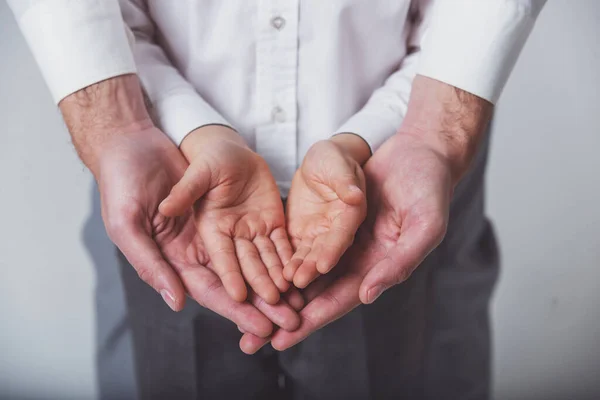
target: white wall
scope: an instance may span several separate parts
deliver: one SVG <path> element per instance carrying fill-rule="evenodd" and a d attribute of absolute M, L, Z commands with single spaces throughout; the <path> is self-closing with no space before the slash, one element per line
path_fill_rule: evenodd
<path fill-rule="evenodd" d="M 496 120 L 489 177 L 489 207 L 500 237 L 504 268 L 494 304 L 496 399 L 600 398 L 600 383 L 595 382 L 600 375 L 600 275 L 600 155 L 600 0 L 550 0 L 546 7 L 503 96 Z M 96 396 L 93 345 L 94 338 L 93 271 L 91 261 L 81 242 L 82 223 L 89 211 L 91 178 L 75 155 L 65 130 L 41 78 L 4 2 L 0 4 L 0 222 L 0 398 L 12 397 L 82 399 Z"/>
<path fill-rule="evenodd" d="M 527 45 L 501 100 L 492 145 L 492 154 L 488 177 L 488 205 L 500 236 L 504 267 L 494 304 L 496 390 L 498 399 L 600 399 L 600 0 L 549 0 Z"/>
<path fill-rule="evenodd" d="M 5 3 L 0 1 L 0 265 L 0 399 L 9 397 L 83 399 L 95 396 L 94 356 L 92 349 L 94 337 L 93 278 L 91 263 L 81 243 L 80 235 L 83 220 L 88 213 L 91 176 L 78 160 L 62 122 L 42 79 Z"/>

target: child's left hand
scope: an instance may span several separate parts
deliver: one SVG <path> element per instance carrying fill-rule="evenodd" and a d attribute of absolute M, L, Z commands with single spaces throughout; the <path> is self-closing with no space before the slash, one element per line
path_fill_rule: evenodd
<path fill-rule="evenodd" d="M 318 142 L 310 148 L 293 179 L 287 203 L 286 222 L 288 231 L 295 253 L 284 269 L 283 274 L 285 278 L 299 288 L 304 288 L 317 277 L 330 271 L 353 242 L 355 233 L 365 218 L 367 209 L 365 178 L 361 166 L 370 157 L 370 150 L 364 139 L 352 134 L 339 134 L 328 140 Z"/>

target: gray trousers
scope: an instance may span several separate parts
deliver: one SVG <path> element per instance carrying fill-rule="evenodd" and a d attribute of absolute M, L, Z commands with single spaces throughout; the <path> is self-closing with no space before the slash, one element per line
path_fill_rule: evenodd
<path fill-rule="evenodd" d="M 96 192 L 94 212 L 84 229 L 84 238 L 97 267 L 98 373 L 100 397 L 104 399 L 273 399 L 488 399 L 490 389 L 490 349 L 489 302 L 498 272 L 498 254 L 493 229 L 484 214 L 484 174 L 488 144 L 486 139 L 470 172 L 457 188 L 451 209 L 450 224 L 446 238 L 406 282 L 389 290 L 372 305 L 359 307 L 346 316 L 322 329 L 291 349 L 280 353 L 267 346 L 253 356 L 244 355 L 237 346 L 241 335 L 234 324 L 188 300 L 184 311 L 172 313 L 158 295 L 143 283 L 121 255 L 117 253 L 104 234 Z"/>

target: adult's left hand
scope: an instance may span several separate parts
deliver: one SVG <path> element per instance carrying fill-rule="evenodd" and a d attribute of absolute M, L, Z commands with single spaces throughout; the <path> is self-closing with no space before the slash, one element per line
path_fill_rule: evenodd
<path fill-rule="evenodd" d="M 366 221 L 360 229 L 356 242 L 344 257 L 332 276 L 323 276 L 308 287 L 304 294 L 308 303 L 301 312 L 302 323 L 299 329 L 293 332 L 277 331 L 271 338 L 273 348 L 283 351 L 301 341 L 312 333 L 346 314 L 361 303 L 371 304 L 387 289 L 406 280 L 425 258 L 442 240 L 446 231 L 453 188 L 468 168 L 482 133 L 491 115 L 492 105 L 484 100 L 443 83 L 419 76 L 415 81 L 408 114 L 399 133 L 388 139 L 366 164 L 364 170 L 367 182 L 369 208 Z M 241 338 L 240 346 L 247 354 L 257 351 L 267 340 L 247 334 Z"/>

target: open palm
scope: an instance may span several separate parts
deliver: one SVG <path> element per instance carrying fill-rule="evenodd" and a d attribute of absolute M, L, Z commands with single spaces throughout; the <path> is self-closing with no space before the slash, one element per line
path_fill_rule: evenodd
<path fill-rule="evenodd" d="M 281 292 L 285 292 L 289 286 L 282 273 L 284 263 L 290 259 L 292 251 L 285 228 L 284 210 L 277 186 L 266 162 L 257 154 L 242 144 L 228 139 L 202 137 L 203 144 L 193 158 L 184 176 L 161 206 L 161 213 L 171 216 L 180 215 L 193 205 L 197 229 L 205 244 L 215 269 L 230 296 L 237 301 L 243 301 L 247 295 L 246 282 L 262 298 L 270 304 L 277 304 Z"/>
<path fill-rule="evenodd" d="M 283 302 L 275 306 L 268 305 L 255 296 L 251 296 L 253 304 L 234 302 L 226 292 L 210 260 L 210 256 L 197 231 L 191 208 L 174 218 L 165 217 L 158 212 L 158 205 L 184 173 L 188 165 L 181 153 L 162 133 L 153 127 L 145 131 L 121 136 L 110 152 L 101 161 L 100 172 L 97 176 L 102 200 L 102 212 L 109 236 L 135 268 L 142 279 L 158 291 L 174 310 L 182 310 L 187 293 L 200 304 L 231 320 L 244 330 L 260 336 L 268 335 L 273 327 L 270 318 L 279 326 L 294 329 L 299 323 L 297 315 L 291 307 Z"/>
<path fill-rule="evenodd" d="M 303 293 L 308 304 L 301 312 L 302 323 L 299 329 L 293 332 L 277 331 L 272 338 L 273 347 L 280 350 L 286 349 L 299 342 L 315 331 L 341 317 L 362 303 L 371 303 L 385 290 L 406 280 L 424 259 L 441 241 L 445 233 L 452 190 L 452 182 L 448 163 L 426 144 L 409 136 L 397 135 L 388 140 L 365 165 L 364 171 L 369 183 L 369 213 L 364 223 L 360 228 L 356 242 L 340 261 L 341 265 L 330 274 L 319 278 L 306 289 Z M 266 340 L 247 333 L 242 340 L 242 347 L 250 354 L 265 344 Z"/>
<path fill-rule="evenodd" d="M 328 273 L 337 263 L 344 252 L 353 242 L 354 236 L 366 213 L 365 179 L 361 166 L 332 141 L 321 141 L 312 146 L 293 179 L 287 205 L 287 226 L 295 252 L 290 263 L 285 267 L 284 276 L 300 288 L 304 288 L 320 274 Z"/>

